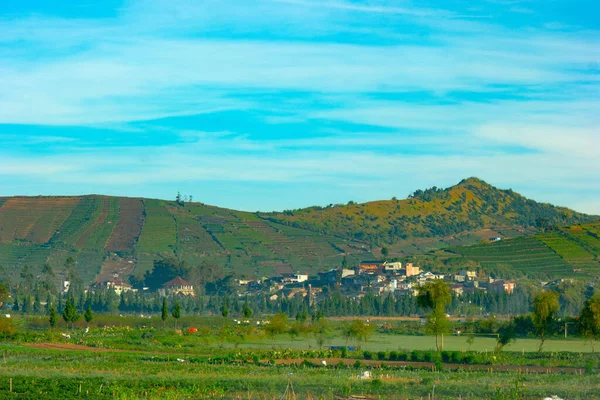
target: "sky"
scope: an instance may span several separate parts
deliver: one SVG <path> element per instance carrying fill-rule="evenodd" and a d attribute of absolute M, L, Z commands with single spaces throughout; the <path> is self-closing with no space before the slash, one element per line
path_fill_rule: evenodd
<path fill-rule="evenodd" d="M 405 197 L 415 189 L 450 186 L 473 175 L 501 188 L 510 188 L 534 199 L 600 215 L 600 13 L 600 4 L 593 0 L 448 0 L 432 1 L 270 0 L 103 0 L 1 0 L 0 5 L 0 196 L 98 194 L 173 199 L 178 191 L 204 203 L 251 211 L 283 210 L 308 206 Z"/>

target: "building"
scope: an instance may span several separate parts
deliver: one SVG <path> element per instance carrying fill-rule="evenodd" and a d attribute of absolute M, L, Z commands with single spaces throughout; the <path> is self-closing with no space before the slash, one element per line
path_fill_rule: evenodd
<path fill-rule="evenodd" d="M 476 279 L 477 277 L 477 272 L 475 271 L 463 270 L 459 272 L 459 275 L 465 277 L 465 279 L 471 281 Z"/>
<path fill-rule="evenodd" d="M 383 267 L 383 271 L 384 273 L 393 274 L 399 274 L 401 270 L 402 271 L 403 271 L 401 262 L 384 262 Z"/>
<path fill-rule="evenodd" d="M 384 262 L 370 260 L 372 261 L 364 261 L 359 264 L 359 273 L 375 273 L 382 270 L 383 266 L 384 266 Z"/>
<path fill-rule="evenodd" d="M 193 286 L 193 284 L 185 280 L 178 276 L 170 281 L 166 282 L 163 286 L 167 294 L 173 295 L 177 294 L 195 296 L 195 292 Z"/>
<path fill-rule="evenodd" d="M 500 291 L 504 290 L 504 291 L 509 294 L 513 294 L 512 293 L 516 287 L 516 283 L 514 281 L 500 280 L 494 280 L 494 281 L 490 283 L 490 288 L 496 291 Z"/>
<path fill-rule="evenodd" d="M 123 292 L 133 291 L 137 291 L 137 289 L 133 289 L 131 285 L 119 279 L 114 279 L 108 281 L 98 282 L 93 285 L 94 287 L 99 288 L 103 288 L 110 289 L 114 290 L 117 295 L 119 295 Z"/>
<path fill-rule="evenodd" d="M 344 268 L 343 270 L 342 268 L 342 276 L 340 277 L 344 278 L 346 277 L 355 275 L 355 271 L 351 269 L 348 269 Z"/>
<path fill-rule="evenodd" d="M 338 270 L 334 269 L 332 269 L 326 272 L 319 272 L 318 274 L 318 278 L 321 283 L 326 284 L 334 284 L 338 282 Z"/>
<path fill-rule="evenodd" d="M 408 277 L 418 275 L 422 272 L 421 271 L 420 267 L 412 265 L 414 264 L 412 263 L 406 263 L 405 266 L 406 272 L 406 276 Z"/>
<path fill-rule="evenodd" d="M 451 284 L 450 287 L 451 290 L 454 294 L 459 296 L 463 294 L 464 288 L 464 286 L 460 284 Z"/>

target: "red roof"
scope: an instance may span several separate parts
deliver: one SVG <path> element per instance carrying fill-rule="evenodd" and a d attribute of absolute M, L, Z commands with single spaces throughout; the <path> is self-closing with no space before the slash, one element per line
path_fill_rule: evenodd
<path fill-rule="evenodd" d="M 192 283 L 185 280 L 178 276 L 177 277 L 163 284 L 163 286 L 167 287 L 168 286 L 193 286 L 193 284 Z"/>

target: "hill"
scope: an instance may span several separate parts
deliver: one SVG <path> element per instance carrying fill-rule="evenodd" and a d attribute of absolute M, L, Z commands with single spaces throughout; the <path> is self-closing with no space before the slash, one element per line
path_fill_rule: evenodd
<path fill-rule="evenodd" d="M 529 200 L 509 190 L 500 190 L 478 179 L 470 178 L 448 189 L 430 189 L 416 192 L 408 199 L 310 208 L 279 213 L 250 213 L 201 204 L 151 199 L 112 197 L 96 195 L 59 197 L 18 197 L 0 198 L 0 266 L 4 266 L 5 275 L 15 277 L 23 266 L 29 265 L 36 274 L 46 262 L 60 272 L 68 256 L 74 258 L 80 275 L 86 282 L 118 276 L 141 275 L 152 266 L 154 260 L 164 256 L 173 256 L 192 265 L 203 263 L 215 264 L 243 275 L 260 276 L 299 270 L 313 273 L 327 268 L 339 266 L 346 255 L 349 265 L 361 260 L 381 256 L 381 245 L 389 247 L 390 257 L 408 255 L 438 248 L 477 243 L 488 237 L 499 236 L 507 238 L 521 236 L 559 225 L 570 225 L 591 221 L 593 217 L 562 208 Z M 547 248 L 563 246 L 552 239 L 560 230 L 550 232 L 538 238 Z M 565 247 L 569 262 L 578 263 L 587 269 L 589 260 L 576 252 L 570 253 Z M 586 233 L 576 237 L 583 243 L 587 238 Z M 596 246 L 590 242 L 586 250 Z"/>
<path fill-rule="evenodd" d="M 477 178 L 469 178 L 452 187 L 445 189 L 433 188 L 414 192 L 408 199 L 400 200 L 375 201 L 363 204 L 331 205 L 327 207 L 314 207 L 260 215 L 276 223 L 349 239 L 366 241 L 375 246 L 394 244 L 409 238 L 431 238 L 446 237 L 468 232 L 473 232 L 491 227 L 497 230 L 507 230 L 505 236 L 513 236 L 519 233 L 510 232 L 516 228 L 524 234 L 527 227 L 566 225 L 592 220 L 592 217 L 563 208 L 530 200 L 509 189 L 503 190 L 496 188 Z"/>

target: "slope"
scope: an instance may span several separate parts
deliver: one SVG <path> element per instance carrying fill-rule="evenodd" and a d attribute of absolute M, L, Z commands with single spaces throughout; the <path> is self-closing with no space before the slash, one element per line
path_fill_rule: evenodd
<path fill-rule="evenodd" d="M 408 199 L 369 202 L 363 204 L 331 205 L 327 207 L 313 207 L 296 210 L 289 210 L 282 213 L 261 213 L 262 218 L 281 225 L 297 227 L 315 232 L 368 242 L 374 246 L 397 243 L 402 240 L 418 238 L 435 238 L 450 237 L 467 232 L 473 232 L 486 228 L 492 228 L 506 231 L 505 236 L 516 236 L 513 231 L 542 224 L 563 225 L 591 221 L 595 217 L 577 213 L 569 209 L 536 202 L 528 199 L 510 190 L 498 189 L 477 178 L 469 178 L 452 187 L 445 189 L 434 188 L 414 192 Z"/>
<path fill-rule="evenodd" d="M 545 278 L 566 277 L 595 278 L 600 277 L 600 221 L 587 224 L 579 224 L 567 227 L 555 227 L 548 231 L 536 235 L 471 246 L 454 247 L 451 251 L 464 257 L 464 261 L 471 260 L 488 269 L 495 268 L 512 268 L 529 276 Z"/>

